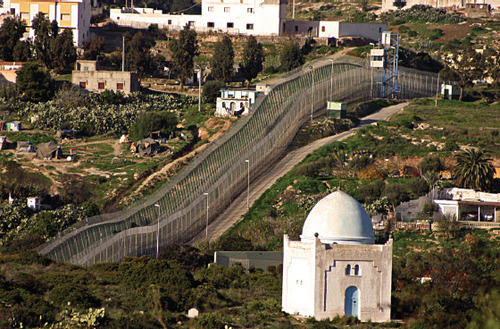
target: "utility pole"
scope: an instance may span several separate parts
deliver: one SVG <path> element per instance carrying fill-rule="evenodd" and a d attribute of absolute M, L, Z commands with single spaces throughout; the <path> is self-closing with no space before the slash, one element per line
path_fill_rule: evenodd
<path fill-rule="evenodd" d="M 313 120 L 314 102 L 314 68 L 311 64 L 309 67 L 311 69 L 312 73 L 312 77 L 311 94 L 311 111 L 310 115 L 311 123 Z"/>
<path fill-rule="evenodd" d="M 154 206 L 158 208 L 158 214 L 157 231 L 157 243 L 156 256 L 157 260 L 159 256 L 159 248 L 160 242 L 159 244 L 160 236 L 160 210 L 161 212 L 159 203 L 155 203 Z"/>
<path fill-rule="evenodd" d="M 249 163 L 250 163 L 249 159 L 246 159 L 245 161 L 247 164 L 247 210 L 249 207 L 249 190 L 250 176 L 250 172 Z"/>
<path fill-rule="evenodd" d="M 204 192 L 206 193 L 202 193 L 206 196 L 206 227 L 205 231 L 206 235 L 206 239 L 208 239 L 208 227 L 209 211 L 209 203 L 208 196 L 209 196 L 208 192 Z"/>
<path fill-rule="evenodd" d="M 123 34 L 122 39 L 122 70 L 124 73 L 125 69 L 125 37 Z"/>

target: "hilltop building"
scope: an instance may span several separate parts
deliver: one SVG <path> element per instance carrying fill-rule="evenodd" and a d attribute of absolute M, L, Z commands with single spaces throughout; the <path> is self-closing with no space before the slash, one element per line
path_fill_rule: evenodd
<path fill-rule="evenodd" d="M 354 316 L 363 321 L 383 322 L 390 321 L 391 303 L 392 253 L 392 239 L 383 245 L 376 245 L 371 220 L 363 207 L 355 199 L 343 192 L 337 190 L 319 201 L 309 214 L 304 224 L 300 241 L 292 241 L 285 233 L 284 240 L 282 306 L 284 312 L 296 315 L 312 317 L 319 319 L 332 318 L 336 316 Z"/>
<path fill-rule="evenodd" d="M 31 26 L 32 21 L 39 12 L 43 12 L 50 22 L 56 20 L 61 30 L 67 29 L 71 29 L 73 33 L 73 38 L 75 46 L 81 46 L 83 42 L 90 38 L 91 0 L 4 0 L 2 9 L 0 13 L 4 13 L 19 16 L 27 24 L 28 37 L 34 38 L 34 31 Z"/>
<path fill-rule="evenodd" d="M 187 25 L 198 32 L 216 32 L 245 35 L 265 36 L 304 35 L 314 37 L 336 38 L 343 37 L 362 37 L 378 41 L 380 37 L 380 33 L 387 30 L 387 24 L 375 23 L 351 23 L 332 21 L 286 21 L 287 6 L 287 0 L 202 0 L 202 15 L 165 14 L 160 10 L 145 8 L 133 8 L 111 9 L 110 18 L 119 25 L 140 28 L 147 28 L 152 24 L 158 24 L 158 27 L 176 31 L 180 30 Z"/>
<path fill-rule="evenodd" d="M 94 92 L 102 92 L 105 90 L 110 90 L 122 92 L 128 94 L 139 90 L 138 76 L 136 72 L 124 71 L 115 71 L 99 70 L 97 61 L 93 60 L 78 60 L 75 64 L 75 70 L 72 71 L 72 83 L 83 89 Z"/>

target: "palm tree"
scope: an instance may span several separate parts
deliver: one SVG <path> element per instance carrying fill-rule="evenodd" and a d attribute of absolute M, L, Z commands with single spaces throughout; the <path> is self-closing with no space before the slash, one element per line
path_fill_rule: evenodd
<path fill-rule="evenodd" d="M 456 182 L 459 187 L 470 188 L 476 190 L 484 190 L 489 188 L 493 180 L 494 172 L 494 168 L 491 162 L 492 160 L 487 153 L 480 150 L 471 149 L 456 154 L 457 163 L 454 169 L 454 173 Z"/>

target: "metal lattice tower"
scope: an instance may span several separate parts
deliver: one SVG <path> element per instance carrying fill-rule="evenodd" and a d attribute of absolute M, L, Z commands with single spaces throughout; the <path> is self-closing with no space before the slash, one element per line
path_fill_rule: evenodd
<path fill-rule="evenodd" d="M 398 98 L 397 96 L 400 91 L 398 84 L 399 74 L 398 66 L 399 58 L 399 35 L 391 32 L 382 32 L 382 38 L 378 45 L 378 49 L 372 49 L 370 54 L 371 56 L 370 66 L 377 68 L 377 79 L 376 83 L 377 89 L 377 97 L 384 98 Z"/>

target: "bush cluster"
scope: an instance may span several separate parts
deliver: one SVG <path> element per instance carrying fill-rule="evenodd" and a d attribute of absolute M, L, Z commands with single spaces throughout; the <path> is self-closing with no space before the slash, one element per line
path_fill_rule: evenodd
<path fill-rule="evenodd" d="M 159 95 L 153 95 L 133 94 L 126 97 L 114 95 L 110 92 L 105 94 L 91 94 L 84 96 L 83 102 L 77 102 L 70 104 L 62 110 L 58 100 L 35 104 L 28 102 L 13 101 L 9 105 L 9 110 L 22 117 L 35 118 L 34 128 L 55 130 L 66 129 L 76 130 L 87 136 L 102 134 L 120 134 L 127 133 L 130 127 L 140 114 L 151 111 L 158 112 L 163 111 L 178 112 L 184 108 L 195 105 L 195 100 L 190 97 L 183 97 L 171 94 Z"/>
<path fill-rule="evenodd" d="M 410 22 L 418 22 L 416 21 L 432 23 L 451 24 L 456 24 L 465 20 L 457 14 L 451 14 L 442 9 L 433 8 L 433 7 L 425 5 L 415 5 L 412 7 L 404 10 L 392 11 L 382 13 L 380 17 L 381 21 L 387 22 L 393 25 L 398 25 Z"/>

